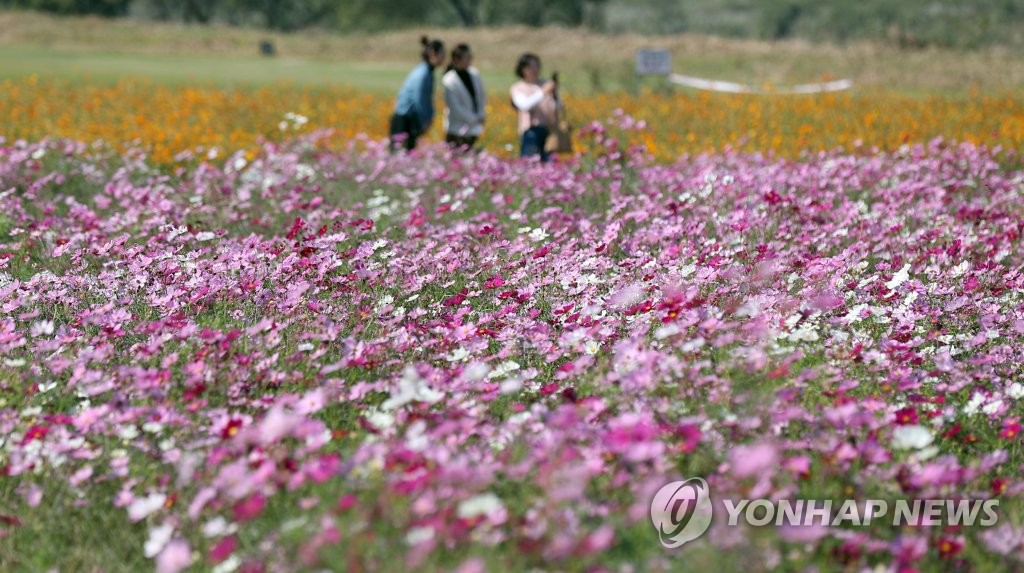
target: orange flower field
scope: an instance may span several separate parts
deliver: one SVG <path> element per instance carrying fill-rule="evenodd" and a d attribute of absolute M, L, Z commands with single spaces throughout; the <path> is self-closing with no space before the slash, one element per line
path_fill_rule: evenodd
<path fill-rule="evenodd" d="M 617 109 L 648 123 L 649 128 L 631 135 L 661 160 L 728 147 L 751 151 L 771 150 L 782 156 L 795 156 L 803 151 L 862 146 L 890 149 L 906 143 L 926 141 L 934 137 L 1019 148 L 1024 142 L 1024 98 L 1019 94 L 974 94 L 967 96 L 912 96 L 880 92 L 801 96 L 728 95 L 679 91 L 565 97 L 572 121 L 578 127 L 594 120 L 604 120 Z M 303 88 L 287 85 L 248 89 L 170 86 L 143 81 L 124 81 L 116 85 L 82 84 L 33 79 L 0 82 L 0 118 L 10 136 L 32 140 L 59 135 L 89 142 L 99 140 L 121 144 L 141 142 L 156 163 L 170 164 L 180 151 L 217 149 L 217 153 L 256 148 L 260 139 L 279 140 L 298 131 L 333 128 L 338 146 L 360 133 L 384 138 L 392 97 L 342 88 Z M 491 152 L 506 153 L 506 145 L 516 142 L 513 114 L 500 86 L 494 86 L 490 106 L 490 120 L 482 144 Z M 440 128 L 435 124 L 427 139 L 437 140 Z M 289 113 L 301 116 L 298 122 L 284 118 Z"/>

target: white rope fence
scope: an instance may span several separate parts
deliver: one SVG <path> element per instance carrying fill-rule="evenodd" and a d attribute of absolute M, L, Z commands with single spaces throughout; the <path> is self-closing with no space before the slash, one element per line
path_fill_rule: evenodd
<path fill-rule="evenodd" d="M 841 91 L 849 89 L 854 85 L 851 79 L 843 79 L 821 83 L 801 84 L 786 86 L 776 86 L 769 89 L 763 89 L 747 85 L 724 81 L 712 80 L 677 74 L 669 74 L 668 79 L 671 83 L 702 90 L 729 93 L 764 94 L 811 94 Z"/>

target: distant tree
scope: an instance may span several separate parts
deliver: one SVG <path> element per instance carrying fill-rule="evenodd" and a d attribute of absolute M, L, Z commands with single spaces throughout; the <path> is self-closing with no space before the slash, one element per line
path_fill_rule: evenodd
<path fill-rule="evenodd" d="M 769 39 L 783 39 L 791 37 L 794 33 L 794 29 L 803 11 L 800 3 L 794 2 L 790 3 L 785 3 L 773 4 L 767 9 L 763 18 L 765 20 L 766 34 Z"/>
<path fill-rule="evenodd" d="M 449 5 L 451 6 L 465 27 L 476 27 L 479 23 L 479 14 L 480 0 L 448 0 Z"/>
<path fill-rule="evenodd" d="M 324 23 L 334 14 L 340 4 L 337 0 L 244 0 L 241 4 L 262 15 L 265 28 L 282 31 L 293 31 Z"/>
<path fill-rule="evenodd" d="M 292 31 L 315 26 L 334 26 L 334 15 L 339 6 L 347 3 L 340 0 L 133 0 L 133 12 L 141 16 L 162 20 L 181 21 L 187 23 L 223 22 L 234 25 L 262 26 L 268 29 L 283 31 Z"/>
<path fill-rule="evenodd" d="M 207 0 L 182 0 L 182 9 L 183 13 L 182 18 L 186 23 L 197 23 L 204 24 L 210 22 L 211 10 L 215 7 L 214 3 Z"/>
<path fill-rule="evenodd" d="M 45 11 L 59 14 L 76 15 L 96 15 L 108 17 L 116 17 L 126 15 L 132 0 L 8 0 L 0 4 L 15 8 Z"/>
<path fill-rule="evenodd" d="M 586 26 L 605 31 L 647 34 L 672 34 L 688 31 L 736 37 L 802 38 L 814 41 L 841 42 L 869 39 L 887 41 L 906 48 L 937 46 L 972 49 L 994 44 L 1016 48 L 1024 47 L 1024 0 L 777 0 L 444 0 L 430 4 L 417 0 L 0 0 L 0 8 L 30 9 L 70 15 L 128 16 L 201 24 L 214 22 L 292 32 L 314 26 L 345 32 L 371 32 L 419 26 Z"/>
<path fill-rule="evenodd" d="M 345 31 L 371 32 L 412 26 L 443 25 L 458 17 L 454 14 L 452 5 L 448 2 L 432 5 L 432 10 L 423 10 L 424 3 L 418 0 L 349 0 L 339 5 L 334 17 L 338 29 Z M 469 6 L 471 1 L 475 4 L 478 0 L 467 0 L 463 4 Z"/>
<path fill-rule="evenodd" d="M 585 17 L 589 14 L 592 18 L 596 8 L 602 6 L 606 0 L 446 0 L 425 11 L 422 2 L 414 0 L 350 0 L 341 4 L 335 14 L 340 29 L 368 31 L 422 25 L 457 25 L 462 27 L 513 25 L 541 26 L 548 25 L 579 26 L 584 24 Z"/>
<path fill-rule="evenodd" d="M 150 0 L 147 2 L 136 2 L 136 4 L 145 4 L 147 8 L 151 8 L 151 12 L 147 10 L 146 15 L 161 21 L 173 20 L 178 18 L 176 7 L 179 4 L 173 0 Z"/>
<path fill-rule="evenodd" d="M 604 5 L 606 0 L 520 0 L 516 2 L 497 0 L 491 0 L 481 4 L 481 8 L 486 14 L 486 18 L 481 22 L 490 25 L 520 24 L 537 27 L 548 25 L 579 26 L 583 24 L 585 15 Z"/>

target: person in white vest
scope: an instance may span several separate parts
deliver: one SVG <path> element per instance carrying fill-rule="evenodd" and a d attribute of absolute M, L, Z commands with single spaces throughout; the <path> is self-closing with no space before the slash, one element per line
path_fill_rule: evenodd
<path fill-rule="evenodd" d="M 481 78 L 477 69 L 471 66 L 473 57 L 470 47 L 463 43 L 458 45 L 452 50 L 449 67 L 442 78 L 446 108 L 444 119 L 444 125 L 446 132 L 446 141 L 453 147 L 467 151 L 473 148 L 483 131 L 486 117 L 486 96 Z"/>

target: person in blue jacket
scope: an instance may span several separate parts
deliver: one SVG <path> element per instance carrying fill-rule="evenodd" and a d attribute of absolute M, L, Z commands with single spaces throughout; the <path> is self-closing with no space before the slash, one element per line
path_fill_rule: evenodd
<path fill-rule="evenodd" d="M 423 62 L 415 67 L 407 76 L 397 95 L 396 105 L 390 123 L 390 138 L 392 151 L 402 148 L 409 150 L 414 149 L 418 138 L 429 128 L 434 116 L 434 70 L 445 62 L 445 48 L 443 42 L 437 39 L 431 40 L 425 36 L 421 38 Z"/>

